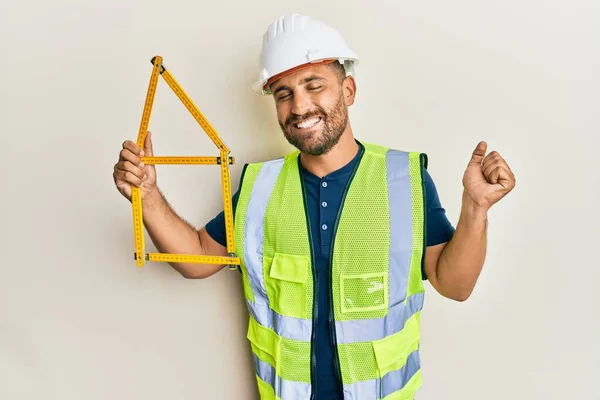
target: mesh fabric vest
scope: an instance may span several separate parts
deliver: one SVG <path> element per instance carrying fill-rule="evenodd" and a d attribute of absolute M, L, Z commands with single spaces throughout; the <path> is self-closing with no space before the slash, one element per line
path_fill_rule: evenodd
<path fill-rule="evenodd" d="M 425 216 L 422 174 L 427 162 L 424 154 L 394 150 L 365 143 L 365 151 L 355 168 L 346 188 L 335 225 L 329 264 L 330 276 L 328 284 L 331 292 L 330 318 L 338 379 L 346 400 L 397 400 L 412 399 L 421 384 L 419 348 L 420 338 L 420 314 L 424 298 L 421 271 L 423 261 Z M 247 337 L 251 345 L 259 391 L 262 400 L 310 400 L 312 393 L 311 383 L 315 370 L 311 347 L 317 315 L 316 287 L 309 221 L 306 212 L 304 190 L 299 168 L 298 151 L 280 159 L 247 165 L 244 170 L 235 217 L 236 253 L 240 257 L 245 296 L 250 314 Z"/>

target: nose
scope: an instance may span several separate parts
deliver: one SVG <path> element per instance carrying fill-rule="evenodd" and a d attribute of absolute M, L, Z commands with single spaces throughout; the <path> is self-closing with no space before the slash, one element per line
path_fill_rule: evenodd
<path fill-rule="evenodd" d="M 310 96 L 309 96 L 301 91 L 297 91 L 293 96 L 293 102 L 291 112 L 296 115 L 302 115 L 311 109 L 311 105 Z"/>

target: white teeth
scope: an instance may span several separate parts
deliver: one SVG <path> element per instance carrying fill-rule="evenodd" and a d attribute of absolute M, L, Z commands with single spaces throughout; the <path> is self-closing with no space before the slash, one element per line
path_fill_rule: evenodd
<path fill-rule="evenodd" d="M 317 118 L 313 118 L 309 120 L 301 122 L 302 123 L 296 124 L 296 128 L 297 127 L 301 129 L 305 129 L 309 128 L 313 126 L 320 121 L 320 119 L 318 116 Z"/>

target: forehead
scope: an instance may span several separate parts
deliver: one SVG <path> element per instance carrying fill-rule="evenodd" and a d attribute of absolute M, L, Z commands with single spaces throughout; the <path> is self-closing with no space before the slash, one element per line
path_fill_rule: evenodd
<path fill-rule="evenodd" d="M 305 83 L 309 78 L 318 78 L 326 80 L 330 80 L 336 76 L 329 64 L 316 64 L 314 65 L 309 65 L 288 73 L 275 81 L 271 84 L 271 88 L 274 92 L 279 87 L 286 86 L 291 87 Z"/>

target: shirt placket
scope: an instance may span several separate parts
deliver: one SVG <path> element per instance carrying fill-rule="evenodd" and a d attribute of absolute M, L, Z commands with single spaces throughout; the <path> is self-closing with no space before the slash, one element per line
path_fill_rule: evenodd
<path fill-rule="evenodd" d="M 328 180 L 321 180 L 320 184 L 319 193 L 320 230 L 321 242 L 321 250 L 323 255 L 326 256 L 329 252 L 332 223 L 330 213 L 328 209 L 331 189 L 330 189 Z"/>

